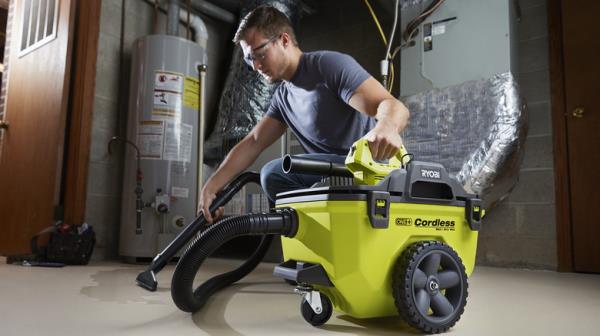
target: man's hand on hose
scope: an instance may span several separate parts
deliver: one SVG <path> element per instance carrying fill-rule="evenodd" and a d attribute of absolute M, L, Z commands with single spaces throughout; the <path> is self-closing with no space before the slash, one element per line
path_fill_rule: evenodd
<path fill-rule="evenodd" d="M 199 216 L 201 211 L 203 213 L 205 218 L 209 224 L 213 224 L 213 222 L 218 220 L 222 216 L 224 211 L 224 207 L 220 207 L 215 211 L 215 215 L 213 217 L 209 210 L 210 205 L 211 205 L 216 197 L 217 191 L 213 191 L 209 181 L 202 189 L 198 206 L 198 211 L 197 216 Z"/>
<path fill-rule="evenodd" d="M 372 156 L 374 160 L 379 161 L 389 159 L 394 156 L 402 145 L 402 139 L 394 127 L 389 127 L 380 123 L 379 123 L 363 137 L 368 141 Z"/>

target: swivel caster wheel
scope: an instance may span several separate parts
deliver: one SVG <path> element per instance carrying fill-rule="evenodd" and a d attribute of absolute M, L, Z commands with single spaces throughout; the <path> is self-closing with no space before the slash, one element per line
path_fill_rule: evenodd
<path fill-rule="evenodd" d="M 327 322 L 330 318 L 332 314 L 333 308 L 331 301 L 328 297 L 316 291 L 312 293 L 314 299 L 316 299 L 317 295 L 320 299 L 320 304 L 316 304 L 313 302 L 313 307 L 311 304 L 305 297 L 302 298 L 301 307 L 301 312 L 304 319 L 309 323 L 314 326 L 320 326 Z M 314 302 L 319 300 L 313 300 Z M 318 313 L 315 311 L 320 311 Z"/>

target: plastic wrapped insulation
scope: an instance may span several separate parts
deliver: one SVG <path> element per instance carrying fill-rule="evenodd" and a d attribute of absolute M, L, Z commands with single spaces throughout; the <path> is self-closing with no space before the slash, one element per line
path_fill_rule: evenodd
<path fill-rule="evenodd" d="M 231 62 L 219 104 L 217 118 L 213 131 L 205 145 L 207 158 L 220 161 L 235 144 L 242 138 L 247 135 L 258 122 L 270 104 L 271 98 L 280 83 L 271 84 L 257 72 L 252 71 L 244 61 L 241 48 L 237 44 L 234 48 Z M 303 7 L 302 1 L 298 0 L 246 0 L 243 5 L 240 14 L 241 18 L 260 5 L 270 5 L 276 8 L 289 17 L 293 27 L 297 26 Z"/>
<path fill-rule="evenodd" d="M 414 160 L 438 162 L 443 164 L 469 192 L 479 194 L 488 208 L 505 197 L 514 186 L 517 180 L 519 167 L 523 156 L 523 147 L 527 130 L 527 119 L 526 110 L 519 95 L 517 83 L 511 73 L 502 73 L 487 79 L 466 82 L 455 86 L 423 92 L 403 99 L 411 114 L 409 125 L 403 133 L 403 139 L 409 151 L 414 154 Z"/>

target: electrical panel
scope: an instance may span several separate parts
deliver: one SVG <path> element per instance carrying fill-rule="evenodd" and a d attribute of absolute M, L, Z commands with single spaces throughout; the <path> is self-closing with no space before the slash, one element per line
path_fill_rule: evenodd
<path fill-rule="evenodd" d="M 414 37 L 415 44 L 401 51 L 400 96 L 407 96 L 428 90 L 442 88 L 463 83 L 467 81 L 489 78 L 495 74 L 510 72 L 516 75 L 517 49 L 516 26 L 517 19 L 516 8 L 516 0 L 445 0 L 437 9 L 419 25 Z M 407 0 L 401 2 L 401 26 L 403 32 L 410 21 L 421 14 L 426 8 L 436 0 Z"/>

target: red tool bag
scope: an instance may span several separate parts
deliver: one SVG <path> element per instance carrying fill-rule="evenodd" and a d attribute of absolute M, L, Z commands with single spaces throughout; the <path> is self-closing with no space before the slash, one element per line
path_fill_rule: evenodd
<path fill-rule="evenodd" d="M 69 225 L 61 222 L 57 222 L 53 226 L 49 227 L 32 237 L 31 242 L 31 249 L 37 261 L 45 261 L 70 265 L 87 265 L 91 257 L 96 240 L 95 233 L 90 225 L 86 223 L 82 225 Z M 42 247 L 38 246 L 38 237 L 48 233 L 50 234 L 48 245 Z"/>

